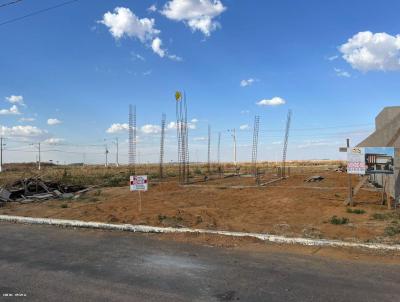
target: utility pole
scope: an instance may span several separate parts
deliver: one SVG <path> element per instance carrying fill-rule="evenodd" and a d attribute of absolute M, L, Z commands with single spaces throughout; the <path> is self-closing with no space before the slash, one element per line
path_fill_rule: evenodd
<path fill-rule="evenodd" d="M 35 160 L 38 164 L 38 170 L 41 170 L 41 144 L 42 143 L 38 142 L 38 154 Z M 35 147 L 35 143 L 34 143 L 29 144 Z"/>
<path fill-rule="evenodd" d="M 207 166 L 208 174 L 212 173 L 211 172 L 211 127 L 212 126 L 208 125 L 208 149 L 207 162 Z"/>
<path fill-rule="evenodd" d="M 219 132 L 218 135 L 218 148 L 217 154 L 218 168 L 220 165 L 220 155 L 221 139 L 221 132 Z"/>
<path fill-rule="evenodd" d="M 38 146 L 38 153 L 39 151 L 38 158 L 38 170 L 41 170 L 41 144 L 39 141 Z"/>
<path fill-rule="evenodd" d="M 119 140 L 117 136 L 115 140 L 116 146 L 116 167 L 119 167 Z"/>
<path fill-rule="evenodd" d="M 232 133 L 231 134 L 233 139 L 233 153 L 234 161 L 235 169 L 237 166 L 237 152 L 236 135 L 236 130 L 235 128 L 231 130 L 227 130 Z"/>
<path fill-rule="evenodd" d="M 108 165 L 108 154 L 109 152 L 107 144 L 105 144 L 105 166 L 107 169 Z"/>
<path fill-rule="evenodd" d="M 3 137 L 0 137 L 0 173 L 2 172 L 3 160 Z"/>

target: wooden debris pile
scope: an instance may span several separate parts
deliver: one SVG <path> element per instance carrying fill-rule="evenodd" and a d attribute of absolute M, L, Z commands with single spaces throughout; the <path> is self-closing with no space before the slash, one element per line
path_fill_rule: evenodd
<path fill-rule="evenodd" d="M 306 182 L 319 182 L 325 179 L 324 178 L 324 177 L 317 175 L 313 176 L 312 176 L 304 180 Z"/>
<path fill-rule="evenodd" d="M 4 187 L 0 187 L 0 202 L 16 202 L 27 203 L 37 201 L 52 199 L 65 199 L 72 198 L 88 191 L 92 188 L 76 185 L 68 185 L 57 182 L 44 181 L 39 178 L 24 178 L 26 179 L 21 179 Z"/>

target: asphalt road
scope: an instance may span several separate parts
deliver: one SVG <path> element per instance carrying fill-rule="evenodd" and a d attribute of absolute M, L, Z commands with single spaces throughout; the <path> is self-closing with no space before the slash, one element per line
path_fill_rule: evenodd
<path fill-rule="evenodd" d="M 273 252 L 254 253 L 158 240 L 142 234 L 65 229 L 48 226 L 35 226 L 0 223 L 0 301 L 221 301 L 381 301 L 400 301 L 400 266 L 392 265 L 378 265 L 344 262 L 315 257 Z M 21 294 L 27 297 L 7 297 L 6 294 Z"/>

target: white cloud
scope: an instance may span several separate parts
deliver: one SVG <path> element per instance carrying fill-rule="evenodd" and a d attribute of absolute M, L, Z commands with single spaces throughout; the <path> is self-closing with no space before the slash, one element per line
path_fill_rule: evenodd
<path fill-rule="evenodd" d="M 49 138 L 45 140 L 44 143 L 49 144 L 57 144 L 62 142 L 66 140 L 62 138 Z"/>
<path fill-rule="evenodd" d="M 193 31 L 200 30 L 205 36 L 210 36 L 211 32 L 217 29 L 221 25 L 213 19 L 215 18 L 225 11 L 226 9 L 220 0 L 170 0 L 165 4 L 161 13 L 172 20 L 185 22 Z"/>
<path fill-rule="evenodd" d="M 165 51 L 166 50 L 162 49 L 162 40 L 158 37 L 156 37 L 152 42 L 151 46 L 152 50 L 162 58 L 165 56 Z"/>
<path fill-rule="evenodd" d="M 374 70 L 387 71 L 400 70 L 400 35 L 393 36 L 386 33 L 373 33 L 369 31 L 359 32 L 351 38 L 344 44 L 339 47 L 340 52 L 343 54 L 343 59 L 349 63 L 354 69 L 365 72 Z"/>
<path fill-rule="evenodd" d="M 12 105 L 9 109 L 1 109 L 0 111 L 0 115 L 17 115 L 21 114 L 17 106 L 16 105 Z"/>
<path fill-rule="evenodd" d="M 162 41 L 159 37 L 156 37 L 152 42 L 151 47 L 154 53 L 155 53 L 161 57 L 162 58 L 166 57 L 174 61 L 175 61 L 179 62 L 183 60 L 182 58 L 176 55 L 172 54 L 173 55 L 168 54 L 168 50 L 164 49 L 162 46 L 163 42 Z"/>
<path fill-rule="evenodd" d="M 335 55 L 331 56 L 327 58 L 329 61 L 333 61 L 339 58 L 339 56 L 338 55 Z"/>
<path fill-rule="evenodd" d="M 156 12 L 157 10 L 157 6 L 154 4 L 150 6 L 147 10 L 149 12 Z"/>
<path fill-rule="evenodd" d="M 141 132 L 143 132 L 145 134 L 157 134 L 161 132 L 161 130 L 160 126 L 156 125 L 148 124 L 141 126 Z"/>
<path fill-rule="evenodd" d="M 6 99 L 7 101 L 12 104 L 25 105 L 24 103 L 24 99 L 23 96 L 19 95 L 18 96 L 16 95 L 12 95 L 8 97 L 6 97 Z"/>
<path fill-rule="evenodd" d="M 179 56 L 172 54 L 174 55 L 168 55 L 168 58 L 174 61 L 180 62 L 183 61 L 183 58 Z"/>
<path fill-rule="evenodd" d="M 132 60 L 136 60 L 145 61 L 145 58 L 143 56 L 132 51 L 130 54 L 131 54 L 131 56 Z"/>
<path fill-rule="evenodd" d="M 114 13 L 110 12 L 105 13 L 102 20 L 98 21 L 99 23 L 103 24 L 108 27 L 110 32 L 115 39 L 119 39 L 125 36 L 138 38 L 142 42 L 144 42 L 152 39 L 160 33 L 160 31 L 154 27 L 155 23 L 154 19 L 145 18 L 139 19 L 129 8 L 119 7 L 114 8 Z"/>
<path fill-rule="evenodd" d="M 29 117 L 31 118 L 24 117 L 26 118 L 22 117 L 24 118 L 20 118 L 19 121 L 22 122 L 31 122 L 35 121 L 35 118 Z"/>
<path fill-rule="evenodd" d="M 316 139 L 314 140 L 306 140 L 301 144 L 297 145 L 297 148 L 301 149 L 306 148 L 315 147 L 334 146 L 340 144 L 340 142 L 330 140 Z"/>
<path fill-rule="evenodd" d="M 196 141 L 207 141 L 208 139 L 209 138 L 202 136 L 204 137 L 194 137 L 193 140 Z"/>
<path fill-rule="evenodd" d="M 241 125 L 240 128 L 239 126 L 240 130 L 248 130 L 249 129 L 249 125 L 247 124 L 243 124 L 245 125 Z"/>
<path fill-rule="evenodd" d="M 169 124 L 168 122 L 167 129 L 170 130 L 177 129 L 177 125 L 176 122 L 170 122 Z M 188 122 L 188 129 L 193 130 L 195 130 L 197 127 L 195 122 Z"/>
<path fill-rule="evenodd" d="M 62 123 L 59 119 L 55 118 L 50 118 L 47 120 L 47 124 L 53 126 L 53 125 L 57 125 Z"/>
<path fill-rule="evenodd" d="M 241 80 L 240 85 L 242 87 L 246 87 L 252 85 L 256 80 L 252 78 L 248 78 L 250 79 Z"/>
<path fill-rule="evenodd" d="M 130 130 L 129 129 L 129 125 L 126 123 L 113 123 L 106 131 L 106 132 L 111 134 L 121 132 Z"/>
<path fill-rule="evenodd" d="M 340 77 L 347 77 L 347 78 L 351 77 L 350 73 L 346 71 L 342 70 L 338 68 L 334 68 L 334 70 L 337 76 Z"/>
<path fill-rule="evenodd" d="M 46 133 L 45 131 L 38 128 L 34 126 L 25 126 L 19 125 L 11 127 L 1 126 L 0 124 L 0 135 L 4 136 L 17 137 L 37 137 L 42 135 Z"/>
<path fill-rule="evenodd" d="M 190 121 L 193 123 L 198 123 L 199 120 L 196 118 L 194 118 Z"/>
<path fill-rule="evenodd" d="M 193 130 L 195 130 L 197 127 L 195 123 L 188 123 L 188 129 Z"/>
<path fill-rule="evenodd" d="M 148 76 L 152 74 L 152 70 L 148 70 L 144 72 L 143 71 L 143 76 Z"/>
<path fill-rule="evenodd" d="M 177 128 L 176 123 L 177 122 L 170 122 L 169 124 L 168 122 L 167 129 L 169 130 L 176 129 Z"/>
<path fill-rule="evenodd" d="M 248 110 L 241 110 L 241 112 L 239 113 L 246 115 L 250 113 L 250 111 Z"/>
<path fill-rule="evenodd" d="M 175 55 L 169 55 L 167 50 L 162 48 L 162 41 L 158 36 L 161 31 L 155 28 L 155 23 L 154 19 L 144 18 L 141 19 L 134 14 L 129 8 L 120 7 L 116 7 L 113 12 L 108 12 L 104 14 L 103 19 L 97 22 L 108 27 L 111 34 L 117 40 L 126 36 L 130 38 L 136 38 L 149 47 L 158 55 L 162 58 L 166 57 L 172 60 L 181 61 L 182 59 Z M 135 55 L 134 59 L 145 60 L 141 55 Z"/>
<path fill-rule="evenodd" d="M 260 106 L 276 106 L 285 104 L 286 102 L 283 98 L 279 97 L 274 97 L 271 99 L 265 99 L 258 101 L 260 102 L 255 103 Z"/>

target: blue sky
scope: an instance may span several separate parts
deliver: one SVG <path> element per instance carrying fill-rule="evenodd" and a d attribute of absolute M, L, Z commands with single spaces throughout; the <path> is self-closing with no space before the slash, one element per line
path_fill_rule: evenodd
<path fill-rule="evenodd" d="M 207 126 L 212 126 L 212 154 L 215 161 L 217 132 L 222 132 L 222 160 L 232 161 L 232 141 L 227 129 L 238 128 L 239 160 L 250 160 L 250 153 L 254 115 L 260 115 L 259 159 L 275 160 L 281 156 L 283 133 L 287 111 L 292 108 L 293 120 L 288 155 L 288 159 L 308 159 L 341 158 L 337 148 L 349 137 L 356 143 L 372 132 L 374 118 L 384 106 L 396 106 L 400 97 L 400 45 L 398 13 L 400 6 L 398 1 L 265 1 L 202 1 L 198 0 L 146 1 L 93 1 L 82 0 L 11 23 L 0 25 L 0 131 L 8 140 L 5 161 L 27 161 L 35 159 L 36 151 L 31 142 L 43 142 L 43 159 L 64 162 L 85 161 L 95 163 L 103 161 L 103 144 L 108 144 L 113 158 L 115 152 L 114 137 L 120 138 L 121 162 L 127 161 L 126 126 L 129 103 L 137 105 L 139 132 L 139 151 L 143 161 L 157 161 L 161 113 L 166 112 L 168 124 L 175 119 L 174 91 L 182 89 L 186 90 L 189 107 L 189 118 L 194 120 L 190 134 L 191 160 L 206 160 Z M 55 0 L 25 0 L 12 5 L 0 7 L 0 23 L 61 3 Z M 167 133 L 167 160 L 176 160 L 175 132 L 171 128 Z"/>

